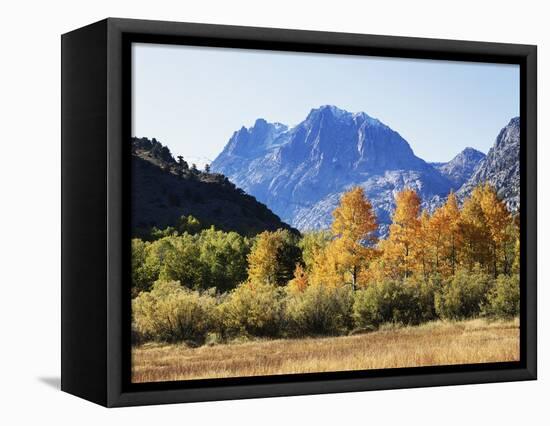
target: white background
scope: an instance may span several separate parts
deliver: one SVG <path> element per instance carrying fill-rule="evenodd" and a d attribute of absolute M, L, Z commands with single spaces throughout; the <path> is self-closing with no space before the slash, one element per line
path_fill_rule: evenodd
<path fill-rule="evenodd" d="M 156 0 L 108 1 L 51 1 L 1 2 L 0 107 L 1 111 L 0 216 L 1 283 L 0 304 L 0 424 L 40 424 L 131 425 L 176 423 L 191 425 L 221 424 L 258 425 L 363 424 L 490 425 L 548 424 L 550 383 L 548 368 L 550 335 L 547 327 L 550 309 L 546 286 L 549 276 L 547 243 L 549 239 L 548 213 L 549 153 L 547 120 L 550 114 L 547 79 L 550 74 L 548 16 L 543 1 L 409 1 L 283 1 L 205 0 L 193 2 Z M 60 317 L 60 34 L 109 16 L 334 31 L 537 44 L 539 48 L 539 243 L 539 380 L 534 382 L 437 388 L 206 403 L 107 410 L 59 391 Z"/>

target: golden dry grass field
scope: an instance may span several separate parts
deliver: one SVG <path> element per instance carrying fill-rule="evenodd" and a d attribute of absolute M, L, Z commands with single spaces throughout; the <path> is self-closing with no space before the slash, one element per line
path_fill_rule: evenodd
<path fill-rule="evenodd" d="M 519 320 L 490 322 L 478 319 L 459 322 L 433 322 L 414 327 L 396 328 L 385 328 L 371 333 L 351 336 L 320 338 L 261 340 L 189 348 L 183 344 L 147 344 L 132 348 L 132 382 L 146 382 L 284 374 L 442 365 L 511 361 L 519 360 Z"/>

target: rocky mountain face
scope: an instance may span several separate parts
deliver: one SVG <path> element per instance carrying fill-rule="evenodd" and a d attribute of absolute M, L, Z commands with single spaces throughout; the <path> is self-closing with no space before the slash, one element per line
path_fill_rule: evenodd
<path fill-rule="evenodd" d="M 180 217 L 191 215 L 197 218 L 201 224 L 206 227 L 213 225 L 218 229 L 228 231 L 235 231 L 243 235 L 254 235 L 265 230 L 292 229 L 263 204 L 259 203 L 255 198 L 239 189 L 224 176 L 219 174 L 202 172 L 189 166 L 184 160 L 177 162 L 170 153 L 169 149 L 155 140 L 133 138 L 131 160 L 131 212 L 132 236 L 146 237 L 153 226 L 161 229 L 175 225 Z"/>
<path fill-rule="evenodd" d="M 458 190 L 473 174 L 483 159 L 486 157 L 484 153 L 469 147 L 467 147 L 450 161 L 446 163 L 433 163 L 431 164 L 453 183 L 453 189 Z"/>
<path fill-rule="evenodd" d="M 332 220 L 331 213 L 343 192 L 356 185 L 362 186 L 375 208 L 383 232 L 394 206 L 394 193 L 408 187 L 415 189 L 425 201 L 426 206 L 439 202 L 457 185 L 450 176 L 415 155 L 407 142 L 396 132 L 378 120 L 363 113 L 351 113 L 332 106 L 325 106 L 312 110 L 303 122 L 290 129 L 280 124 L 272 124 L 260 119 L 249 129 L 243 128 L 234 133 L 223 151 L 212 163 L 212 170 L 226 175 L 237 186 L 267 205 L 286 222 L 301 230 L 320 229 L 328 227 Z M 464 168 L 462 179 L 468 171 Z"/>
<path fill-rule="evenodd" d="M 329 227 L 332 221 L 331 212 L 338 205 L 341 194 L 355 185 L 361 186 L 373 204 L 380 224 L 380 234 L 385 235 L 394 205 L 394 193 L 405 188 L 415 189 L 422 198 L 424 208 L 431 210 L 442 204 L 451 190 L 456 191 L 460 199 L 464 199 L 478 183 L 487 182 L 495 186 L 512 212 L 519 207 L 519 118 L 514 118 L 500 133 L 487 156 L 472 148 L 466 148 L 449 162 L 429 164 L 416 156 L 406 140 L 388 126 L 364 113 L 351 113 L 329 105 L 312 110 L 303 122 L 291 128 L 279 123 L 269 123 L 260 118 L 251 128 L 242 128 L 233 134 L 223 151 L 212 163 L 212 170 L 224 174 L 239 187 L 267 205 L 286 222 L 301 230 L 323 229 Z"/>
<path fill-rule="evenodd" d="M 507 206 L 510 211 L 515 211 L 519 210 L 520 197 L 520 167 L 519 163 L 520 147 L 520 121 L 519 117 L 515 117 L 499 133 L 493 146 L 489 151 L 486 157 L 479 165 L 472 175 L 457 192 L 457 196 L 462 199 L 467 197 L 476 185 L 487 182 L 496 188 L 499 195 L 506 202 Z"/>

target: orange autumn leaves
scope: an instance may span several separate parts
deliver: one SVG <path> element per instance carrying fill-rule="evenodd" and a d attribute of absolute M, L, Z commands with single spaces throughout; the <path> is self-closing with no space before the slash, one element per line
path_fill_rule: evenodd
<path fill-rule="evenodd" d="M 324 250 L 320 252 L 314 262 L 314 266 L 312 270 L 312 282 L 317 283 L 334 284 L 348 280 L 355 291 L 361 270 L 377 256 L 377 250 L 373 247 L 377 240 L 375 234 L 377 230 L 376 218 L 371 204 L 365 196 L 362 188 L 356 187 L 343 195 L 340 204 L 333 212 L 333 222 L 331 230 L 334 238 L 328 243 Z"/>
<path fill-rule="evenodd" d="M 495 277 L 501 274 L 510 274 L 519 264 L 519 226 L 491 186 L 487 184 L 478 186 L 460 208 L 455 194 L 451 193 L 444 204 L 431 213 L 422 209 L 419 195 L 413 189 L 406 189 L 396 194 L 395 199 L 396 204 L 387 238 L 378 242 L 376 235 L 378 224 L 371 204 L 360 187 L 354 188 L 342 196 L 339 206 L 334 210 L 331 237 L 315 249 L 311 261 L 297 267 L 290 283 L 291 287 L 299 292 L 309 285 L 324 285 L 332 287 L 350 285 L 352 289 L 365 288 L 371 283 L 387 279 L 400 279 L 416 276 L 426 280 L 435 275 L 441 278 L 452 277 L 459 268 L 473 269 L 477 265 Z"/>

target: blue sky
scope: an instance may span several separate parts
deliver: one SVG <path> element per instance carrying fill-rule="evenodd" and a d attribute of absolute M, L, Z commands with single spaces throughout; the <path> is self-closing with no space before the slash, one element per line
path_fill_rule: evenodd
<path fill-rule="evenodd" d="M 512 117 L 519 115 L 519 66 L 427 60 L 418 60 L 319 54 L 145 44 L 134 44 L 132 49 L 133 135 L 154 137 L 169 147 L 174 154 L 186 157 L 214 159 L 234 132 L 243 126 L 249 127 L 259 117 L 293 126 L 302 121 L 312 108 L 332 104 L 352 112 L 362 111 L 380 120 L 401 134 L 410 144 L 416 155 L 428 161 L 448 161 L 468 145 L 486 153 L 493 144 L 498 133 Z"/>

